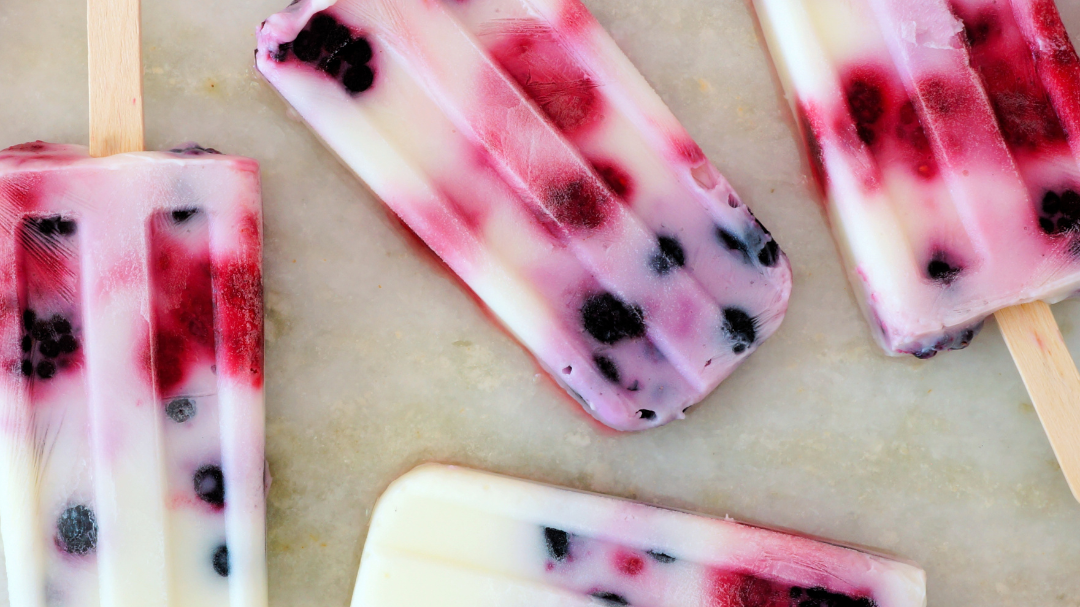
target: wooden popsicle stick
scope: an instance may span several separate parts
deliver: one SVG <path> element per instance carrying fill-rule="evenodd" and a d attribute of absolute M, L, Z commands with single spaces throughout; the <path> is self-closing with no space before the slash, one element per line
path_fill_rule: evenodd
<path fill-rule="evenodd" d="M 140 0 L 88 0 L 88 50 L 90 107 L 90 154 L 94 157 L 144 150 L 141 46 L 140 33 Z"/>
<path fill-rule="evenodd" d="M 1067 348 L 1049 305 L 1039 301 L 999 310 L 995 316 L 1048 437 L 1059 464 L 1076 499 L 1080 501 L 1080 374 Z"/>

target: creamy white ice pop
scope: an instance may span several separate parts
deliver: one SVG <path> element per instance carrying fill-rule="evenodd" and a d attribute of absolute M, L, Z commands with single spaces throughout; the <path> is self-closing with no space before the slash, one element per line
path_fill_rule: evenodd
<path fill-rule="evenodd" d="M 37 142 L 0 150 L 0 287 L 0 514 L 11 607 L 80 606 L 265 605 L 263 405 L 260 187 L 257 163 L 192 146 L 161 153 L 132 153 L 90 159 L 85 147 Z"/>
<path fill-rule="evenodd" d="M 1080 63 L 1051 0 L 754 0 L 771 50 L 807 145 L 814 175 L 826 196 L 827 210 L 857 295 L 879 342 L 890 353 L 931 357 L 940 350 L 962 348 L 973 339 L 985 317 L 1002 308 L 1037 300 L 1058 301 L 1080 290 Z"/>
<path fill-rule="evenodd" d="M 682 417 L 686 408 L 704 398 L 781 323 L 792 281 L 788 262 L 773 240 L 595 20 L 577 0 L 471 0 L 467 2 L 410 0 L 301 0 L 265 21 L 258 32 L 257 68 L 340 157 L 454 270 L 555 378 L 600 421 L 619 430 L 645 429 Z"/>
<path fill-rule="evenodd" d="M 457 467 L 427 464 L 396 480 L 377 503 L 365 544 L 352 607 L 413 607 L 419 605 L 462 607 L 632 605 L 647 607 L 920 607 L 925 606 L 925 575 L 917 566 L 800 536 L 593 494 L 576 492 Z"/>

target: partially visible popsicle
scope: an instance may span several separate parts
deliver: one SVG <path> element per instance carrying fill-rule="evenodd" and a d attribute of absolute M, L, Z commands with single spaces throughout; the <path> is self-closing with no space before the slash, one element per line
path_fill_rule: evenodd
<path fill-rule="evenodd" d="M 608 605 L 651 607 L 922 607 L 925 603 L 925 573 L 915 566 L 871 554 L 794 535 L 592 494 L 571 491 L 461 468 L 427 464 L 396 480 L 377 503 L 366 541 L 352 603 L 353 607 L 415 607 L 423 604 L 444 607 L 566 607 Z"/>
<path fill-rule="evenodd" d="M 1051 0 L 755 0 L 771 51 L 808 146 L 815 178 L 827 196 L 827 209 L 856 292 L 879 342 L 890 353 L 930 357 L 940 350 L 966 347 L 987 316 L 1002 308 L 1037 300 L 1057 301 L 1076 293 L 1080 282 L 1080 63 Z"/>
<path fill-rule="evenodd" d="M 0 515 L 11 606 L 210 606 L 257 607 L 265 604 L 263 406 L 260 189 L 257 163 L 192 146 L 161 153 L 130 153 L 90 159 L 86 147 L 35 142 L 0 150 L 0 355 Z"/>
<path fill-rule="evenodd" d="M 257 68 L 340 157 L 469 285 L 551 373 L 600 421 L 619 430 L 639 430 L 682 418 L 686 408 L 704 398 L 777 328 L 785 311 L 791 280 L 790 264 L 772 239 L 640 75 L 578 0 L 301 0 L 265 21 L 258 32 Z"/>

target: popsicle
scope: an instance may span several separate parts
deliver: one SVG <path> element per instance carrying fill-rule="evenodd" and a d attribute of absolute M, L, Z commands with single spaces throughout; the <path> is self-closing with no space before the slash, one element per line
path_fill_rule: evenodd
<path fill-rule="evenodd" d="M 814 178 L 825 196 L 827 212 L 856 294 L 878 341 L 887 352 L 929 358 L 941 350 L 967 347 L 988 315 L 995 313 L 1075 494 L 1080 494 L 1080 378 L 1045 302 L 1055 302 L 1080 290 L 1080 63 L 1051 0 L 754 0 L 766 38 L 806 143 Z"/>
<path fill-rule="evenodd" d="M 703 399 L 777 328 L 785 311 L 791 280 L 790 265 L 776 243 L 594 19 L 577 0 L 472 0 L 465 2 L 410 0 L 301 0 L 264 22 L 258 32 L 257 68 L 338 155 L 449 265 L 555 378 L 598 420 L 618 430 L 641 430 L 684 417 L 684 410 Z"/>
<path fill-rule="evenodd" d="M 925 573 L 914 565 L 805 537 L 598 495 L 572 491 L 457 467 L 425 464 L 395 481 L 376 504 L 362 556 L 352 607 L 413 607 L 417 605 L 488 607 L 512 605 L 522 607 L 625 605 L 649 607 L 920 607 L 925 605 Z"/>
<path fill-rule="evenodd" d="M 0 518 L 11 607 L 80 606 L 140 607 L 167 606 L 265 606 L 263 406 L 260 187 L 257 163 L 192 145 L 158 153 L 143 153 L 137 7 L 126 20 L 93 25 L 117 3 L 91 1 L 91 148 L 35 142 L 0 150 L 0 348 Z"/>

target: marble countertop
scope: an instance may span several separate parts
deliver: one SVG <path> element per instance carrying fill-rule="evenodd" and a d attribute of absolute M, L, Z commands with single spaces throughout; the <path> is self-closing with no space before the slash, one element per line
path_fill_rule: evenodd
<path fill-rule="evenodd" d="M 841 271 L 833 244 L 812 192 L 750 8 L 746 0 L 584 0 L 789 253 L 796 277 L 790 310 L 782 329 L 685 421 L 631 436 L 601 430 L 547 379 L 526 352 L 490 322 L 457 283 L 408 237 L 382 206 L 308 131 L 251 69 L 255 26 L 286 0 L 143 2 L 147 147 L 157 149 L 190 140 L 261 161 L 265 185 L 267 344 L 267 452 L 274 479 L 269 498 L 268 540 L 271 604 L 347 606 L 374 500 L 392 479 L 422 461 L 443 461 L 782 527 L 878 548 L 918 562 L 928 571 L 929 605 L 1080 607 L 1080 508 L 1069 492 L 993 320 L 968 350 L 925 361 L 886 358 L 874 345 Z M 0 2 L 0 148 L 33 139 L 81 143 L 87 142 L 85 1 Z M 1080 301 L 1054 306 L 1072 352 L 1080 353 Z M 1080 1 L 1058 0 L 1070 31 L 1080 35 Z"/>

